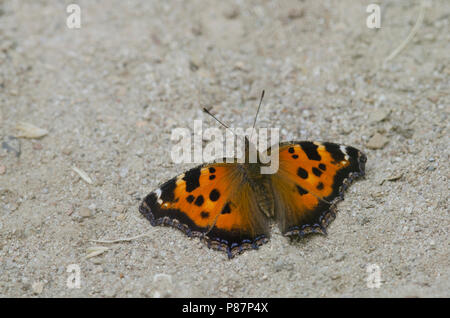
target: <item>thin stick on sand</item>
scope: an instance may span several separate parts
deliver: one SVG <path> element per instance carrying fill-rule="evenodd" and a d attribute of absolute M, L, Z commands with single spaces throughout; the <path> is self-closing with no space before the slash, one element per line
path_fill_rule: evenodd
<path fill-rule="evenodd" d="M 421 6 L 418 18 L 417 19 L 415 24 L 411 30 L 411 31 L 405 40 L 384 60 L 384 64 L 395 58 L 406 46 L 412 39 L 416 34 L 418 30 L 421 26 L 424 18 L 425 8 L 429 6 L 428 2 L 424 0 L 424 1 L 421 2 Z"/>
<path fill-rule="evenodd" d="M 115 239 L 113 240 L 90 240 L 91 242 L 107 244 L 111 244 L 123 242 L 127 242 L 144 237 L 150 235 L 150 233 L 145 233 L 132 237 Z"/>

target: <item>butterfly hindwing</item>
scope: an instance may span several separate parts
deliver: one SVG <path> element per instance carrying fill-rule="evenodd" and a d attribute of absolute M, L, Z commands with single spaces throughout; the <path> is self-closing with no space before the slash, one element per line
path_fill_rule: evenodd
<path fill-rule="evenodd" d="M 265 219 L 258 211 L 256 198 L 248 182 L 243 181 L 244 176 L 238 168 L 237 164 L 231 163 L 227 164 L 213 163 L 194 168 L 177 177 L 170 180 L 148 195 L 144 200 L 140 208 L 141 213 L 149 219 L 152 225 L 169 225 L 178 228 L 190 236 L 200 236 L 204 238 L 210 247 L 226 251 L 230 258 L 245 249 L 256 248 L 267 240 L 268 234 L 268 227 Z"/>
<path fill-rule="evenodd" d="M 364 174 L 366 156 L 355 148 L 331 143 L 325 143 L 303 141 L 283 143 L 279 145 L 279 171 L 271 176 L 272 186 L 274 194 L 276 216 L 282 231 L 285 235 L 301 235 L 313 232 L 319 232 L 324 233 L 326 227 L 335 215 L 335 204 L 343 198 L 343 193 L 352 180 Z"/>

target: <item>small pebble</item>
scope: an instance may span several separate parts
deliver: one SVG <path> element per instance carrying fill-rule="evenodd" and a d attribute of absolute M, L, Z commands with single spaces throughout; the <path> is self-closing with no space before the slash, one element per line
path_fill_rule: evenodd
<path fill-rule="evenodd" d="M 147 122 L 145 121 L 137 121 L 136 123 L 136 127 L 141 128 L 146 126 L 147 124 Z M 113 140 L 114 143 L 116 143 L 118 142 Z"/>
<path fill-rule="evenodd" d="M 338 87 L 333 83 L 329 83 L 328 85 L 327 83 L 326 90 L 327 92 L 331 93 L 335 93 L 337 91 Z"/>
<path fill-rule="evenodd" d="M 366 145 L 368 148 L 373 149 L 380 149 L 382 148 L 388 143 L 389 139 L 378 133 L 376 133 L 368 142 Z"/>
<path fill-rule="evenodd" d="M 434 247 L 436 244 L 434 240 L 430 240 L 429 245 L 430 243 L 430 246 Z"/>
<path fill-rule="evenodd" d="M 243 63 L 245 62 L 239 61 L 235 63 L 234 67 L 239 70 L 244 71 L 248 71 L 245 64 Z"/>
<path fill-rule="evenodd" d="M 278 272 L 286 268 L 287 266 L 286 262 L 284 260 L 280 259 L 278 259 L 274 264 L 274 268 L 276 272 Z"/>
<path fill-rule="evenodd" d="M 120 214 L 115 218 L 119 221 L 122 221 L 126 218 L 126 214 L 124 213 Z"/>
<path fill-rule="evenodd" d="M 17 138 L 13 136 L 8 136 L 6 137 L 5 137 L 1 145 L 2 149 L 4 149 L 9 153 L 13 153 L 17 156 L 15 157 L 20 157 L 21 153 L 21 144 L 20 139 Z"/>
<path fill-rule="evenodd" d="M 196 72 L 200 67 L 201 62 L 199 58 L 195 56 L 194 56 L 190 58 L 189 64 L 190 70 Z"/>
<path fill-rule="evenodd" d="M 90 178 L 86 172 L 74 166 L 73 165 L 72 170 L 74 170 L 81 178 L 82 179 L 89 184 L 93 184 L 93 182 L 91 178 Z"/>
<path fill-rule="evenodd" d="M 14 210 L 15 212 L 18 208 L 18 205 L 15 203 L 10 203 L 6 205 L 6 208 L 13 212 Z"/>
<path fill-rule="evenodd" d="M 302 8 L 294 8 L 290 10 L 289 9 L 288 18 L 293 20 L 296 19 L 302 18 L 304 16 L 305 10 Z"/>
<path fill-rule="evenodd" d="M 123 86 L 119 87 L 116 91 L 116 95 L 119 97 L 121 97 L 127 94 L 127 87 Z"/>
<path fill-rule="evenodd" d="M 364 225 L 370 222 L 370 219 L 367 217 L 364 216 L 360 218 L 359 217 L 358 221 L 360 225 Z"/>
<path fill-rule="evenodd" d="M 139 157 L 143 157 L 142 156 L 144 153 L 145 152 L 141 149 L 139 149 L 136 151 L 136 155 Z"/>
<path fill-rule="evenodd" d="M 370 113 L 369 118 L 369 122 L 373 123 L 378 122 L 380 122 L 384 120 L 388 117 L 392 110 L 388 109 L 380 108 L 382 109 L 377 109 Z"/>
<path fill-rule="evenodd" d="M 101 175 L 96 175 L 95 182 L 95 183 L 97 186 L 101 186 L 103 185 L 105 181 L 103 176 Z"/>
<path fill-rule="evenodd" d="M 85 207 L 84 207 L 80 209 L 79 214 L 81 217 L 86 218 L 91 217 L 92 215 L 92 214 L 91 210 Z"/>
<path fill-rule="evenodd" d="M 102 273 L 104 271 L 102 267 L 102 266 L 99 265 L 95 265 L 93 269 L 93 273 L 95 274 Z"/>
<path fill-rule="evenodd" d="M 65 156 L 66 154 L 67 156 L 72 154 L 72 149 L 68 147 L 66 149 L 65 147 L 62 151 L 62 152 Z"/>
<path fill-rule="evenodd" d="M 91 261 L 93 264 L 98 266 L 103 264 L 105 262 L 100 258 L 92 258 Z"/>
<path fill-rule="evenodd" d="M 342 253 L 338 253 L 340 254 L 336 255 L 335 260 L 336 262 L 340 262 L 344 260 L 346 258 L 346 254 Z"/>
<path fill-rule="evenodd" d="M 125 168 L 121 168 L 119 174 L 121 178 L 125 178 L 127 176 L 128 172 L 128 168 L 124 167 Z"/>
<path fill-rule="evenodd" d="M 114 209 L 116 212 L 121 213 L 125 213 L 127 211 L 127 207 L 124 205 L 117 205 Z"/>
<path fill-rule="evenodd" d="M 32 285 L 32 290 L 34 294 L 38 295 L 42 293 L 45 285 L 43 282 L 34 282 Z"/>
<path fill-rule="evenodd" d="M 48 131 L 45 129 L 40 128 L 33 125 L 29 123 L 23 122 L 21 122 L 16 125 L 16 129 L 20 131 L 20 132 L 17 137 L 19 138 L 23 138 L 36 139 L 41 138 L 47 135 Z"/>
<path fill-rule="evenodd" d="M 341 279 L 341 275 L 337 274 L 332 276 L 331 277 L 332 280 L 337 280 Z"/>
<path fill-rule="evenodd" d="M 33 143 L 32 148 L 35 150 L 42 150 L 43 148 L 42 144 L 38 143 Z"/>
<path fill-rule="evenodd" d="M 232 8 L 228 8 L 224 13 L 224 17 L 231 20 L 237 18 L 239 16 L 239 12 L 238 8 L 234 7 L 230 7 Z"/>

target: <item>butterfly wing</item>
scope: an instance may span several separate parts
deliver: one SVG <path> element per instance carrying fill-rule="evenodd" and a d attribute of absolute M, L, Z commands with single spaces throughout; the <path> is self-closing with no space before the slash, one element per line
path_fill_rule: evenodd
<path fill-rule="evenodd" d="M 209 247 L 226 251 L 230 258 L 247 249 L 256 248 L 267 241 L 268 233 L 268 226 L 265 218 L 259 211 L 255 195 L 237 163 L 213 163 L 194 168 L 166 182 L 158 189 L 146 196 L 140 207 L 140 212 L 150 221 L 153 226 L 160 225 L 167 225 L 175 227 L 181 230 L 189 236 L 199 236 L 205 239 Z"/>
<path fill-rule="evenodd" d="M 313 232 L 325 233 L 326 226 L 334 219 L 336 211 L 335 206 L 337 202 L 343 199 L 343 193 L 354 179 L 364 175 L 365 169 L 366 156 L 356 148 L 330 143 L 325 143 L 303 141 L 283 143 L 279 145 L 279 170 L 271 176 L 272 185 L 274 196 L 276 216 L 282 231 L 285 235 L 302 235 Z"/>

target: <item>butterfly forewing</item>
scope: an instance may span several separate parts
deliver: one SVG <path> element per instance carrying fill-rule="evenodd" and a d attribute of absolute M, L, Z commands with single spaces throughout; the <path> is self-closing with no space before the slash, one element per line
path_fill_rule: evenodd
<path fill-rule="evenodd" d="M 279 144 L 279 171 L 271 176 L 272 184 L 275 200 L 277 219 L 283 233 L 287 235 L 304 234 L 311 232 L 324 232 L 327 225 L 334 218 L 336 201 L 342 199 L 344 190 L 353 179 L 364 174 L 365 155 L 355 148 L 331 143 L 324 143 L 303 141 Z"/>

